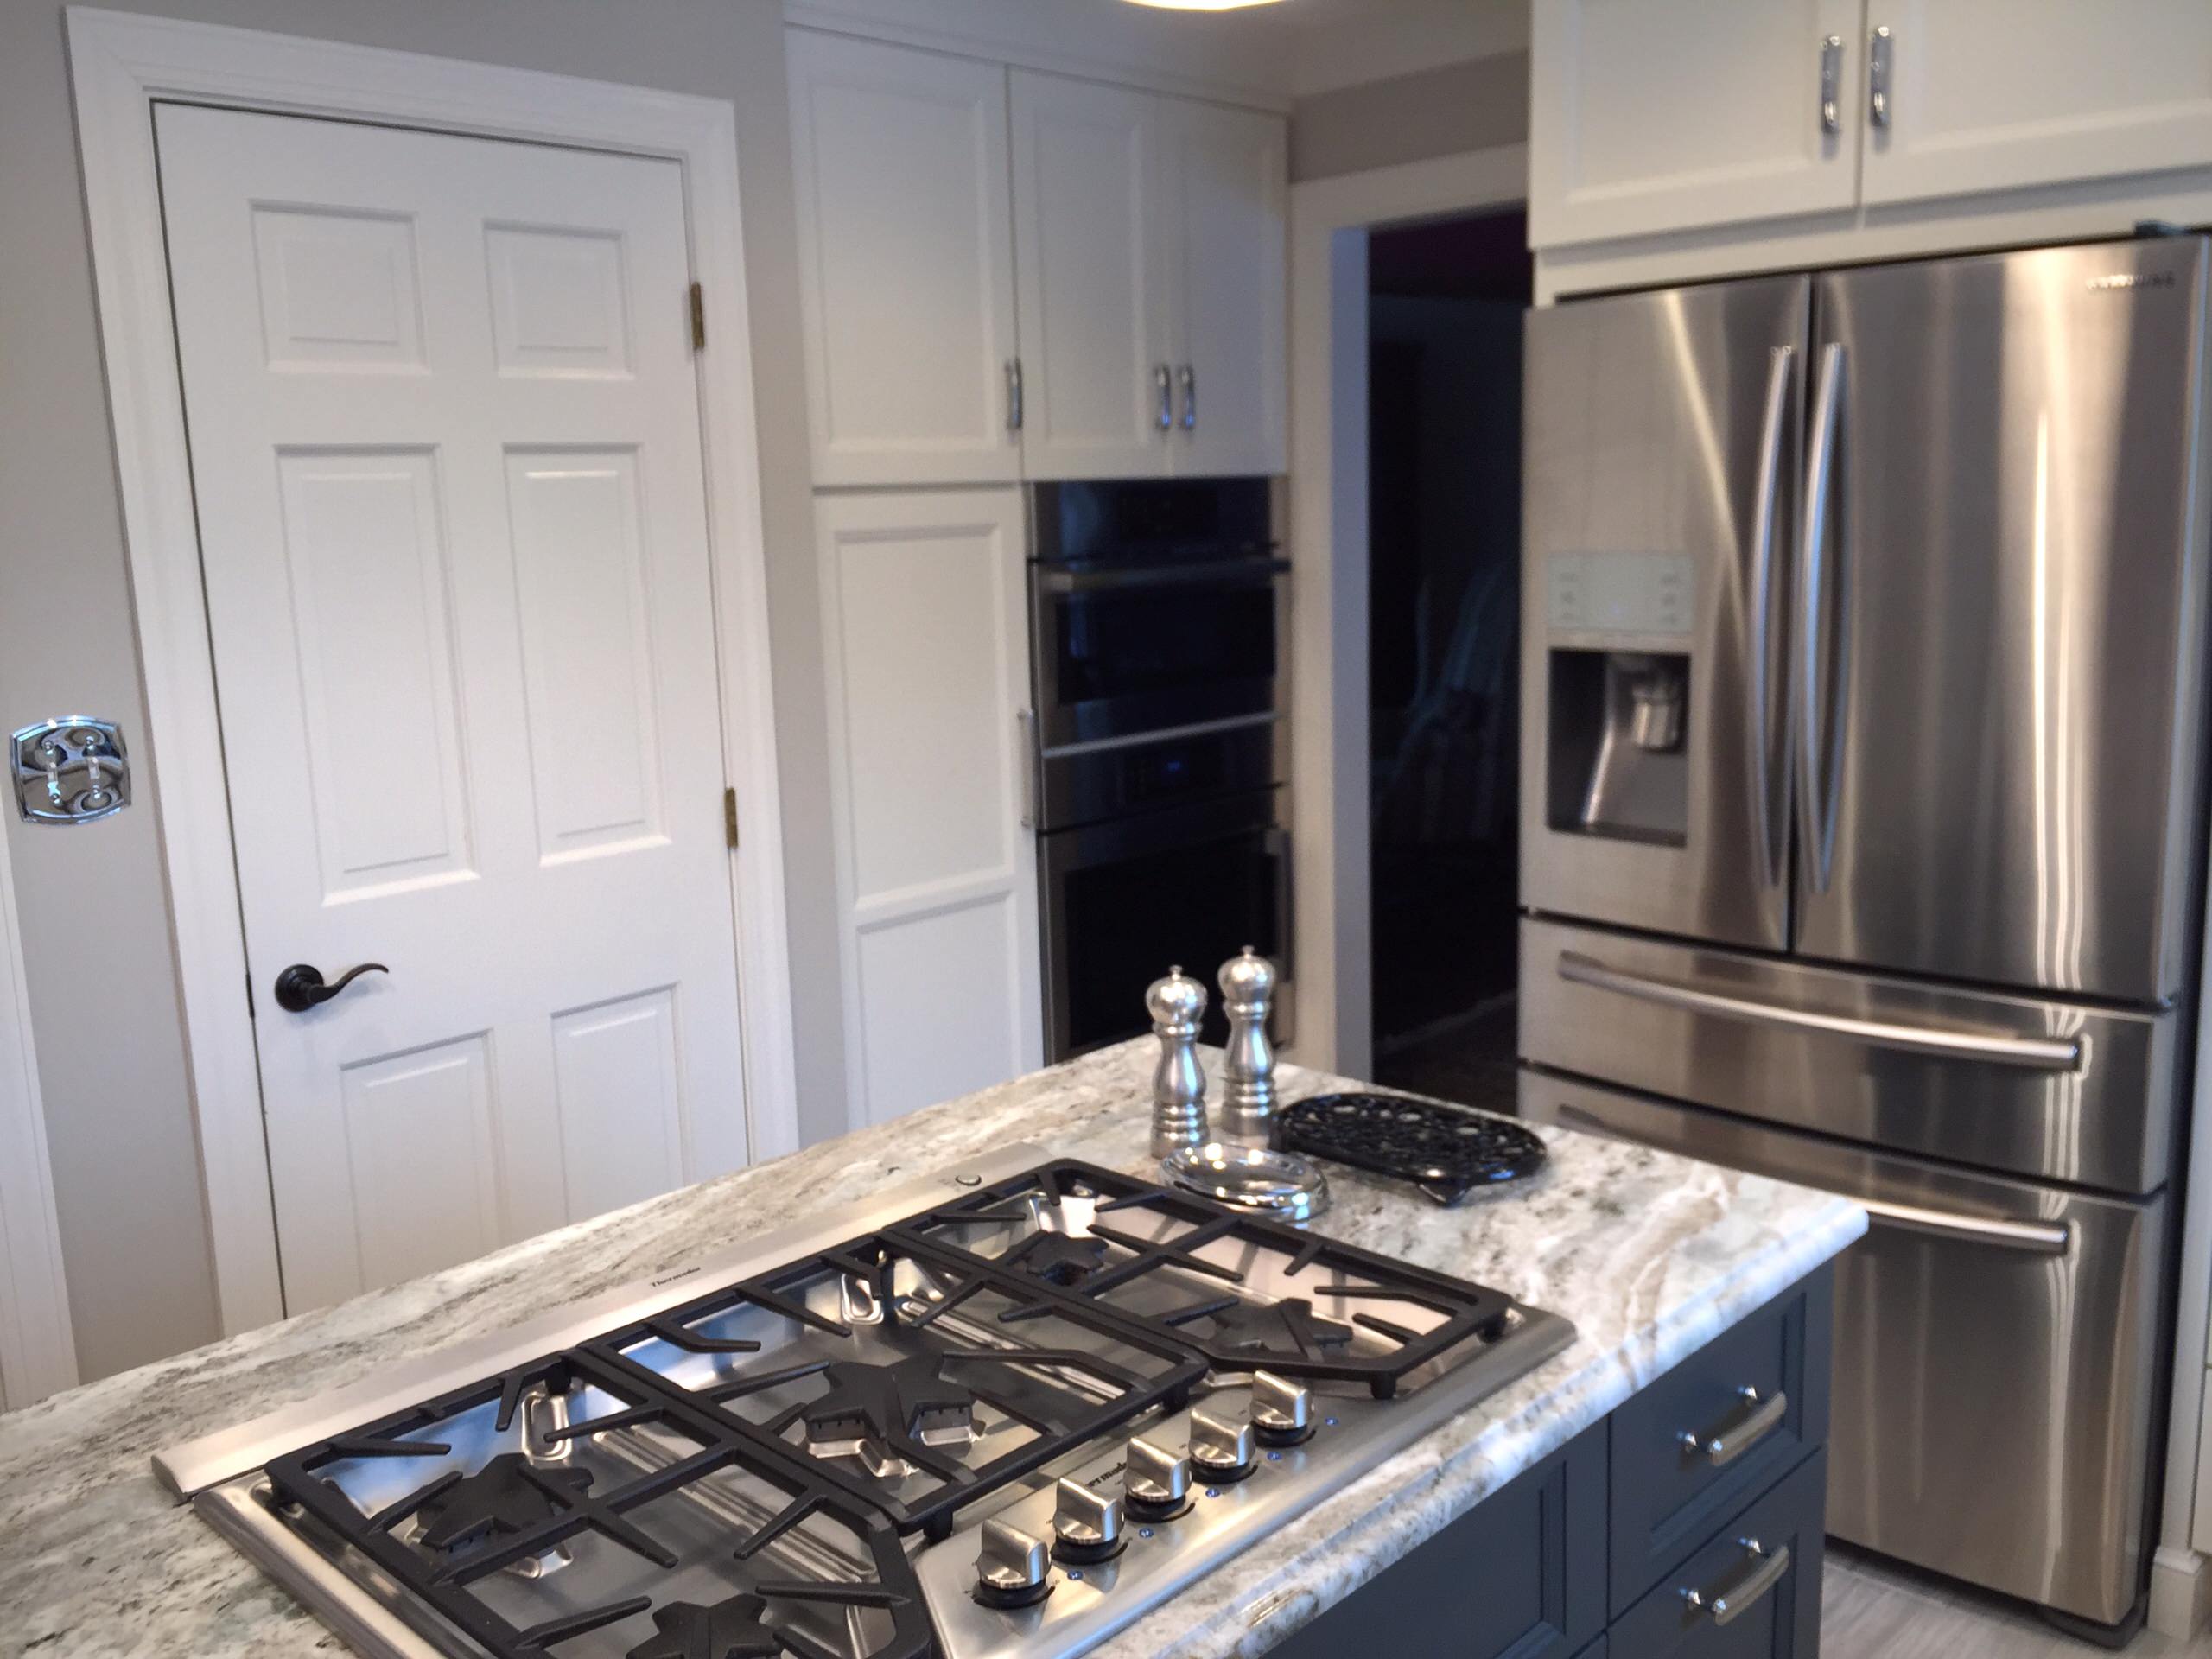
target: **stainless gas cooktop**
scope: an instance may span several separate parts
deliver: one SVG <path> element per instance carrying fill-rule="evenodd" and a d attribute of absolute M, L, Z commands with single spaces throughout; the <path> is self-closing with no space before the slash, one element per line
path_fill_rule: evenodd
<path fill-rule="evenodd" d="M 157 1457 L 155 1468 L 173 1490 L 364 1654 L 393 1659 L 969 1659 L 1078 1654 L 1380 1461 L 1567 1345 L 1573 1326 L 1503 1295 L 1121 1175 L 1017 1147 L 498 1336 L 460 1346 Z"/>

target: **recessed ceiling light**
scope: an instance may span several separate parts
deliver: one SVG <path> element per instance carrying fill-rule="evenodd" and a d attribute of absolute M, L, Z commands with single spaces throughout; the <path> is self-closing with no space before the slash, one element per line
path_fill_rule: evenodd
<path fill-rule="evenodd" d="M 1135 3 L 1160 9 L 1205 11 L 1218 11 L 1275 3 L 1275 0 L 1131 0 Z"/>

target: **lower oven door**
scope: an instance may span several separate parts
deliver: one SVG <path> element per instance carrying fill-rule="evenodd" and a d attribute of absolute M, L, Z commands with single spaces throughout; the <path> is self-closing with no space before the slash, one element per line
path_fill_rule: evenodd
<path fill-rule="evenodd" d="M 1149 1030 L 1144 995 L 1150 982 L 1179 964 L 1212 992 L 1203 1040 L 1220 1044 L 1227 1033 L 1213 985 L 1218 965 L 1249 944 L 1274 961 L 1281 975 L 1270 1030 L 1279 1044 L 1290 1039 L 1289 836 L 1274 824 L 1274 791 L 1144 814 L 1039 836 L 1048 1058 L 1055 1062 Z"/>
<path fill-rule="evenodd" d="M 2144 1588 L 2151 1458 L 2160 1413 L 2158 1353 L 2167 1236 L 2165 1200 L 2101 1197 L 1859 1149 L 1789 1130 L 1524 1069 L 1519 1096 L 1523 1117 L 1651 1145 L 1719 1165 L 1845 1194 L 1867 1205 L 1871 1230 L 1837 1264 L 1828 1532 L 1849 1542 L 2104 1624 L 2125 1618 Z"/>

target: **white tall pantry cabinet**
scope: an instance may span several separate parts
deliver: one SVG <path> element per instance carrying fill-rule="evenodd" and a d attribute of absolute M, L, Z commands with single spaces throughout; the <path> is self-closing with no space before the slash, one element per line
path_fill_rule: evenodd
<path fill-rule="evenodd" d="M 1280 474 L 1287 468 L 1287 126 L 1281 115 L 925 48 L 793 26 L 788 59 L 837 856 L 849 1111 L 872 1123 L 1032 1069 L 1043 1059 L 1042 978 L 1030 735 L 1025 480 Z"/>

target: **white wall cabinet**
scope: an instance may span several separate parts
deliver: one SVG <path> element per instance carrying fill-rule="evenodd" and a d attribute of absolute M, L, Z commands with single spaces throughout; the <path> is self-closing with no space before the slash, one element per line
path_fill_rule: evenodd
<path fill-rule="evenodd" d="M 1868 126 L 1862 194 L 1869 205 L 2212 165 L 2212 6 L 2204 0 L 2139 0 L 2101 5 L 2065 0 L 1866 0 L 1867 26 L 1890 29 L 1887 119 Z"/>
<path fill-rule="evenodd" d="M 1861 0 L 1535 0 L 1531 35 L 1531 243 L 1540 247 L 1851 207 L 1857 190 Z M 1835 36 L 1835 131 L 1824 118 L 1821 54 Z"/>
<path fill-rule="evenodd" d="M 1004 489 L 823 495 L 817 505 L 850 1109 L 855 1123 L 878 1123 L 1034 1069 L 1043 1059 L 1037 880 L 1026 727 L 1028 690 L 1023 506 L 1019 491 Z"/>
<path fill-rule="evenodd" d="M 788 30 L 788 65 L 814 475 L 817 486 L 1012 481 L 1020 475 L 1012 378 L 1017 353 L 1012 231 L 1006 195 L 1009 159 L 1005 72 L 999 65 L 804 29 Z"/>
<path fill-rule="evenodd" d="M 1530 239 L 1539 249 L 1838 213 L 1892 204 L 2212 167 L 2212 6 L 2201 0 L 2135 0 L 2107 7 L 2049 0 L 1535 0 L 1532 35 Z"/>
<path fill-rule="evenodd" d="M 1172 216 L 1165 211 L 1160 100 L 1147 92 L 1017 69 L 1011 73 L 1013 218 L 1017 262 L 1026 408 L 1021 442 L 1027 474 L 1048 479 L 1154 476 L 1170 470 L 1174 316 L 1169 299 Z"/>
<path fill-rule="evenodd" d="M 787 31 L 798 223 L 815 485 L 826 487 L 1278 472 L 1287 469 L 1287 124 L 1280 116 L 797 27 Z"/>

